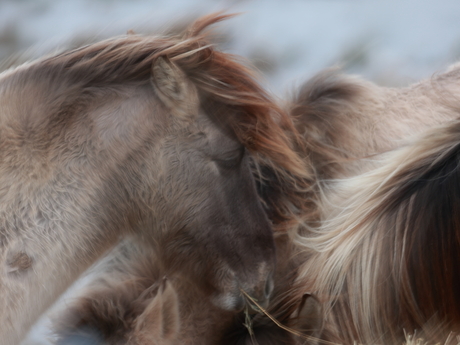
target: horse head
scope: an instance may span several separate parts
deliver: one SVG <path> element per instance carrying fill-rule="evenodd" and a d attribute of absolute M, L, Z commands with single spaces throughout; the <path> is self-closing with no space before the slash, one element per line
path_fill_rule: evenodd
<path fill-rule="evenodd" d="M 158 98 L 162 103 L 165 111 L 173 113 L 173 119 L 169 124 L 170 132 L 165 135 L 158 150 L 161 154 L 154 161 L 161 162 L 155 183 L 155 210 L 144 226 L 155 230 L 154 243 L 158 256 L 168 272 L 180 271 L 196 281 L 212 295 L 212 300 L 221 307 L 228 310 L 241 309 L 245 303 L 240 290 L 246 291 L 264 304 L 268 300 L 273 288 L 272 276 L 275 262 L 275 252 L 272 229 L 258 196 L 251 168 L 248 150 L 238 138 L 231 124 L 237 110 L 199 94 L 195 85 L 188 80 L 184 72 L 168 58 L 159 57 L 153 65 L 152 81 Z"/>
<path fill-rule="evenodd" d="M 244 304 L 241 289 L 263 304 L 267 302 L 273 288 L 272 279 L 275 257 L 272 229 L 257 194 L 253 169 L 261 162 L 270 163 L 278 175 L 287 180 L 304 172 L 302 161 L 293 150 L 283 127 L 288 123 L 287 116 L 257 83 L 251 71 L 231 56 L 218 51 L 209 44 L 203 29 L 226 17 L 213 15 L 199 20 L 181 37 L 144 37 L 132 35 L 111 39 L 29 63 L 0 75 L 0 207 L 1 222 L 0 233 L 1 259 L 5 269 L 0 277 L 0 305 L 0 335 L 7 344 L 16 343 L 35 320 L 81 273 L 124 237 L 132 235 L 140 242 L 158 248 L 161 264 L 171 272 L 178 271 L 194 279 L 210 296 L 214 304 L 226 310 L 241 310 Z"/>

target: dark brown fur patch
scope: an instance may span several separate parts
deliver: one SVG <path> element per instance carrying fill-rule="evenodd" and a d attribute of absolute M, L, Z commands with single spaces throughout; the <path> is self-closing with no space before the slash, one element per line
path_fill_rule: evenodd
<path fill-rule="evenodd" d="M 9 267 L 9 273 L 26 270 L 31 267 L 33 262 L 32 258 L 25 253 L 23 252 L 17 252 L 8 258 L 6 262 Z"/>

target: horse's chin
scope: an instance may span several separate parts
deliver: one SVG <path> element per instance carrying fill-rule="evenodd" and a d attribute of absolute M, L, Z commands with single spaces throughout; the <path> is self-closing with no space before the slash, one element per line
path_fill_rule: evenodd
<path fill-rule="evenodd" d="M 211 299 L 212 303 L 217 307 L 224 310 L 238 312 L 243 310 L 246 306 L 250 307 L 249 310 L 257 310 L 259 306 L 263 308 L 267 308 L 274 287 L 273 280 L 273 275 L 264 263 L 258 271 L 260 271 L 256 279 L 248 280 L 238 279 L 236 273 L 232 270 L 227 268 L 221 271 L 219 283 L 215 285 L 216 289 Z M 255 306 L 255 300 L 258 306 Z"/>
<path fill-rule="evenodd" d="M 221 293 L 215 296 L 211 299 L 213 304 L 219 308 L 227 311 L 231 311 L 238 312 L 243 310 L 246 304 L 244 297 L 239 293 L 234 293 L 229 292 L 225 293 Z"/>
<path fill-rule="evenodd" d="M 240 290 L 240 284 L 239 284 L 235 274 L 231 269 L 227 269 L 221 277 L 219 286 L 212 296 L 211 300 L 214 305 L 219 308 L 228 311 L 233 311 L 238 312 L 244 309 L 246 301 Z M 222 279 L 224 277 L 227 279 Z"/>
<path fill-rule="evenodd" d="M 236 288 L 232 291 L 217 293 L 211 298 L 212 303 L 219 308 L 228 311 L 240 312 L 247 306 L 250 313 L 256 312 L 260 312 L 259 306 L 266 309 L 269 303 L 269 298 L 271 293 L 262 297 L 261 296 L 255 297 L 253 293 L 249 293 L 250 297 L 257 301 L 258 306 L 255 306 L 254 302 L 248 300 L 248 298 L 244 296 L 238 284 L 237 284 Z"/>

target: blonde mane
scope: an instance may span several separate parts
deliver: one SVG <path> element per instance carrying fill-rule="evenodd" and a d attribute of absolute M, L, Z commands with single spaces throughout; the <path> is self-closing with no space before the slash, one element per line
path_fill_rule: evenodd
<path fill-rule="evenodd" d="M 460 314 L 458 310 L 460 281 L 456 275 L 460 270 L 458 255 L 460 244 L 458 216 L 459 194 L 458 179 L 460 126 L 458 120 L 458 65 L 447 72 L 403 89 L 381 88 L 371 84 L 366 88 L 361 80 L 343 89 L 350 80 L 326 74 L 308 83 L 303 91 L 304 103 L 294 108 L 304 119 L 297 128 L 313 135 L 305 141 L 320 177 L 318 189 L 318 210 L 321 220 L 315 229 L 298 234 L 295 238 L 299 250 L 308 253 L 308 259 L 300 266 L 297 284 L 304 285 L 306 291 L 315 291 L 325 304 L 323 339 L 348 343 L 393 343 L 404 339 L 403 329 L 411 335 L 415 330 L 428 341 L 438 341 L 459 330 Z M 324 100 L 316 101 L 312 90 L 324 95 Z M 380 136 L 387 128 L 388 137 Z M 380 151 L 370 158 L 367 154 Z"/>

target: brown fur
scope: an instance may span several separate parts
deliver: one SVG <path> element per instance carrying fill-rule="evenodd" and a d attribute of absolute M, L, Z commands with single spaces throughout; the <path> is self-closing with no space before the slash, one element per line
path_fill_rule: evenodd
<path fill-rule="evenodd" d="M 305 146 L 298 146 L 298 150 L 316 174 L 316 180 L 304 195 L 312 208 L 298 217 L 304 222 L 288 231 L 297 248 L 288 255 L 299 270 L 298 277 L 291 285 L 283 286 L 287 276 L 279 275 L 274 284 L 281 285 L 282 289 L 275 289 L 273 300 L 285 295 L 281 310 L 296 310 L 303 292 L 313 292 L 322 302 L 324 310 L 323 328 L 318 342 L 331 341 L 338 343 L 402 343 L 408 334 L 415 334 L 429 342 L 456 342 L 450 332 L 459 332 L 458 303 L 460 231 L 456 209 L 458 186 L 458 123 L 448 124 L 458 117 L 458 65 L 446 73 L 404 89 L 381 88 L 373 84 L 327 71 L 304 85 L 291 109 L 295 126 L 304 137 Z M 267 344 L 304 343 L 303 339 L 281 330 L 264 316 L 259 316 L 268 327 L 252 341 Z M 276 204 L 276 198 L 288 198 L 299 191 L 279 188 L 280 193 L 266 193 Z M 284 315 L 275 307 L 271 312 L 286 325 L 293 325 L 290 312 Z M 274 174 L 273 181 L 266 182 L 267 190 L 279 184 Z M 309 320 L 308 325 L 316 325 L 318 332 L 318 324 Z M 281 256 L 277 263 L 287 260 Z"/>
<path fill-rule="evenodd" d="M 316 172 L 317 180 L 327 180 L 353 176 L 379 165 L 378 159 L 374 162 L 374 156 L 400 147 L 427 129 L 447 122 L 455 118 L 455 105 L 456 79 L 455 72 L 438 76 L 431 80 L 424 81 L 405 88 L 398 89 L 381 87 L 353 76 L 344 76 L 333 69 L 322 72 L 303 85 L 290 106 L 290 113 L 294 117 L 295 125 L 303 137 L 303 146 L 298 150 L 309 156 L 308 161 Z"/>
<path fill-rule="evenodd" d="M 382 88 L 354 77 L 342 76 L 333 71 L 326 71 L 306 83 L 289 109 L 296 127 L 303 136 L 303 144 L 296 147 L 316 176 L 305 183 L 311 187 L 303 191 L 306 207 L 298 214 L 301 223 L 288 231 L 295 248 L 288 251 L 287 257 L 278 257 L 278 263 L 291 262 L 296 281 L 289 280 L 285 270 L 275 281 L 276 288 L 272 301 L 285 297 L 281 306 L 271 302 L 271 313 L 284 324 L 296 329 L 292 318 L 300 304 L 302 293 L 314 293 L 323 303 L 322 323 L 315 321 L 321 310 L 309 311 L 313 319 L 303 323 L 316 328 L 312 335 L 319 335 L 317 342 L 401 344 L 410 333 L 429 342 L 455 343 L 460 324 L 458 313 L 460 230 L 455 210 L 458 197 L 458 123 L 447 124 L 458 117 L 458 65 L 446 73 L 404 89 Z M 253 339 L 235 324 L 231 330 L 240 329 L 239 338 L 233 338 L 235 343 L 286 344 L 305 343 L 303 339 L 281 329 L 265 316 L 259 315 L 254 325 L 267 325 Z M 283 188 L 274 174 L 262 189 L 262 194 L 272 204 L 297 194 L 299 190 Z"/>
<path fill-rule="evenodd" d="M 136 326 L 140 317 L 162 280 L 163 271 L 154 252 L 150 249 L 132 242 L 125 241 L 94 269 L 98 277 L 87 286 L 72 303 L 66 303 L 65 310 L 58 311 L 55 320 L 55 330 L 59 336 L 58 344 L 65 344 L 83 335 L 92 341 L 96 340 L 101 344 L 128 344 L 137 345 L 139 327 Z M 212 305 L 204 292 L 196 287 L 194 283 L 182 275 L 168 276 L 168 281 L 177 294 L 179 321 L 177 333 L 171 344 L 210 344 L 253 344 L 253 340 L 261 344 L 295 344 L 297 338 L 279 327 L 262 314 L 251 311 L 251 325 L 252 337 L 244 325 L 247 321 L 245 312 L 224 311 Z M 274 296 L 267 309 L 277 320 L 294 329 L 308 335 L 318 336 L 322 323 L 319 304 L 313 297 L 306 295 L 301 286 L 295 287 L 296 270 L 292 255 L 293 247 L 286 234 L 280 234 L 276 239 L 279 265 L 276 272 Z M 159 328 L 153 323 L 142 329 L 154 338 Z M 293 305 L 294 296 L 298 301 Z"/>
<path fill-rule="evenodd" d="M 143 37 L 131 35 L 101 42 L 27 64 L 0 74 L 0 262 L 5 266 L 0 275 L 0 344 L 15 344 L 36 319 L 83 270 L 128 234 L 136 234 L 137 240 L 163 250 L 158 256 L 171 272 L 182 271 L 202 278 L 199 283 L 215 304 L 227 309 L 239 308 L 241 286 L 265 300 L 270 293 L 265 284 L 273 268 L 274 247 L 271 229 L 257 196 L 246 149 L 258 163 L 269 165 L 286 185 L 294 185 L 306 175 L 302 161 L 294 151 L 285 131 L 291 125 L 286 115 L 257 84 L 250 69 L 209 45 L 203 29 L 226 17 L 213 15 L 203 18 L 193 25 L 183 37 Z M 284 212 L 280 223 L 292 219 Z"/>
<path fill-rule="evenodd" d="M 186 277 L 177 274 L 167 278 L 162 276 L 164 272 L 155 253 L 150 248 L 126 241 L 115 249 L 108 258 L 94 270 L 103 271 L 104 275 L 92 282 L 81 293 L 81 297 L 66 308 L 65 313 L 56 318 L 56 324 L 60 339 L 57 344 L 65 344 L 85 332 L 90 339 L 97 339 L 104 344 L 143 344 L 138 341 L 142 332 L 156 338 L 161 329 L 155 321 L 139 325 L 142 315 L 152 300 L 156 298 L 159 286 L 166 280 L 170 289 L 175 292 L 177 308 L 178 323 L 171 338 L 171 344 L 190 344 L 203 340 L 202 344 L 213 344 L 225 325 L 229 323 L 234 312 L 224 311 L 210 303 L 207 295 Z M 210 318 L 218 314 L 219 318 Z"/>
<path fill-rule="evenodd" d="M 448 336 L 450 331 L 458 331 L 460 323 L 458 311 L 460 233 L 456 210 L 459 197 L 458 154 L 459 123 L 445 124 L 457 117 L 458 66 L 447 73 L 404 89 L 387 89 L 353 78 L 326 72 L 306 84 L 291 108 L 294 123 L 304 137 L 303 144 L 293 137 L 297 150 L 307 163 L 308 173 L 298 185 L 285 185 L 271 166 L 259 165 L 264 177 L 259 183 L 259 190 L 267 206 L 268 214 L 276 221 L 283 214 L 277 206 L 278 201 L 293 215 L 287 231 L 279 227 L 277 238 L 278 260 L 274 294 L 267 309 L 278 320 L 296 330 L 312 327 L 311 335 L 319 336 L 318 343 L 329 341 L 340 343 L 402 343 L 406 337 L 404 332 L 417 334 L 428 341 L 454 342 L 456 337 Z M 251 319 L 253 336 L 242 323 L 246 321 L 244 313 L 232 316 L 232 323 L 220 316 L 220 311 L 208 313 L 209 309 L 193 309 L 192 315 L 209 317 L 207 326 L 214 336 L 193 334 L 195 324 L 190 315 L 181 320 L 181 326 L 188 330 L 181 342 L 221 344 L 300 344 L 306 341 L 281 329 L 264 315 L 254 314 Z M 312 292 L 319 298 L 325 309 L 323 315 L 320 307 L 305 308 L 304 294 Z M 310 320 L 298 321 L 298 315 L 311 316 Z M 222 338 L 215 342 L 215 332 L 222 334 Z M 319 314 L 325 318 L 318 323 Z M 181 298 L 187 299 L 187 291 Z"/>
<path fill-rule="evenodd" d="M 313 256 L 305 267 L 308 280 L 315 276 L 314 286 L 322 296 L 338 296 L 331 299 L 326 297 L 334 322 L 330 321 L 334 341 L 353 340 L 368 343 L 379 338 L 386 341 L 396 342 L 404 338 L 403 330 L 412 333 L 423 328 L 428 323 L 437 323 L 437 333 L 428 334 L 426 340 L 437 341 L 451 331 L 458 332 L 460 328 L 458 305 L 460 248 L 460 231 L 456 209 L 459 198 L 458 153 L 459 123 L 454 123 L 433 131 L 407 147 L 391 153 L 381 167 L 333 186 L 335 209 L 329 213 L 321 230 L 321 236 L 313 240 L 325 244 L 323 252 Z M 315 268 L 321 266 L 322 272 Z"/>
<path fill-rule="evenodd" d="M 460 325 L 458 310 L 459 237 L 460 233 L 455 210 L 458 190 L 457 123 L 442 125 L 458 118 L 458 67 L 448 72 L 405 89 L 388 89 L 350 79 L 327 74 L 307 84 L 300 97 L 301 103 L 292 109 L 308 120 L 299 125 L 305 128 L 305 141 L 319 176 L 320 185 L 321 225 L 307 236 L 295 238 L 304 252 L 311 254 L 302 266 L 298 283 L 314 291 L 324 303 L 325 313 L 323 339 L 348 343 L 396 343 L 404 341 L 404 331 L 410 334 L 425 329 L 424 337 L 426 341 L 444 341 L 452 330 L 458 332 Z"/>
<path fill-rule="evenodd" d="M 123 245 L 116 248 L 108 261 L 101 263 L 108 268 L 108 275 L 97 281 L 98 288 L 89 292 L 80 300 L 77 311 L 76 305 L 71 307 L 70 312 L 66 314 L 66 319 L 59 318 L 55 322 L 66 326 L 62 331 L 62 336 L 66 338 L 63 343 L 84 337 L 110 344 L 144 344 L 140 339 L 145 330 L 151 330 L 149 338 L 160 338 L 164 332 L 172 339 L 176 338 L 179 321 L 178 297 L 170 282 L 161 277 L 161 271 L 157 263 L 158 259 L 149 248 L 144 247 Z M 129 276 L 124 271 L 124 267 L 128 262 L 132 263 Z M 156 309 L 156 315 L 147 316 L 151 307 Z M 158 306 L 158 302 L 164 302 L 166 310 Z M 89 327 L 94 324 L 100 325 L 97 329 Z M 163 296 L 167 290 L 169 296 Z M 133 258 L 138 258 L 134 263 Z M 143 272 L 142 276 L 137 272 Z"/>

